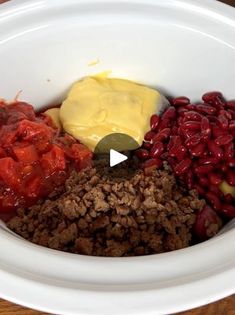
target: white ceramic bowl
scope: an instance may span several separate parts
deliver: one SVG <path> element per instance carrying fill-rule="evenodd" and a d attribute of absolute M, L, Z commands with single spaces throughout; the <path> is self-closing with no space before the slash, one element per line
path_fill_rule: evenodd
<path fill-rule="evenodd" d="M 222 90 L 226 97 L 235 97 L 234 85 L 235 77 L 235 9 L 221 4 L 213 0 L 113 0 L 13 0 L 8 3 L 0 6 L 0 95 L 11 100 L 19 90 L 23 90 L 21 98 L 33 103 L 37 107 L 61 100 L 72 82 L 86 75 L 112 69 L 112 75 L 135 80 L 158 87 L 164 92 L 175 95 L 185 94 L 195 99 L 207 90 Z M 222 298 L 235 292 L 235 227 L 208 241 L 190 248 L 169 253 L 144 257 L 122 258 L 97 258 L 63 253 L 34 245 L 14 235 L 2 227 L 0 231 L 0 297 L 34 308 L 58 314 L 167 314 L 195 307 Z M 88 66 L 88 63 L 98 58 L 100 62 L 95 66 Z"/>

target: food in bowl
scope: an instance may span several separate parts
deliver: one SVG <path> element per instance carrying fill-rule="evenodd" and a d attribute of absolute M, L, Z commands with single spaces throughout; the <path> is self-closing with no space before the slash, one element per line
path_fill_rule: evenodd
<path fill-rule="evenodd" d="M 205 201 L 199 199 L 195 191 L 188 191 L 177 184 L 175 178 L 167 164 L 160 170 L 153 170 L 147 177 L 142 169 L 136 172 L 128 179 L 128 169 L 134 167 L 131 159 L 126 167 L 120 164 L 115 169 L 109 168 L 109 161 L 105 159 L 95 161 L 94 166 L 78 173 L 74 172 L 66 182 L 63 191 L 39 204 L 23 210 L 18 210 L 18 215 L 8 222 L 8 227 L 25 238 L 35 243 L 55 249 L 81 254 L 101 256 L 128 256 L 154 254 L 190 246 L 192 239 L 192 231 L 196 217 L 196 213 L 204 207 Z"/>
<path fill-rule="evenodd" d="M 167 100 L 156 90 L 147 87 L 128 80 L 108 78 L 103 75 L 98 75 L 94 77 L 87 77 L 75 83 L 71 89 L 66 99 L 62 104 L 60 111 L 60 119 L 65 131 L 77 138 L 94 151 L 97 144 L 106 136 L 113 133 L 122 133 L 128 135 L 134 139 L 134 146 L 127 146 L 124 140 L 123 146 L 119 148 L 122 151 L 136 149 L 141 145 L 144 139 L 144 135 L 148 131 L 150 118 L 153 114 L 158 113 L 168 104 Z"/>
<path fill-rule="evenodd" d="M 0 160 L 5 166 L 0 173 L 2 184 L 2 196 L 14 196 L 9 207 L 2 207 L 2 212 L 17 210 L 6 224 L 13 231 L 32 242 L 55 249 L 81 254 L 105 256 L 127 256 L 153 254 L 183 248 L 214 236 L 228 220 L 235 217 L 234 197 L 235 193 L 234 167 L 235 101 L 225 101 L 220 92 L 205 93 L 200 104 L 192 104 L 186 96 L 167 100 L 159 92 L 126 80 L 93 77 L 80 81 L 73 86 L 67 98 L 59 108 L 51 108 L 44 112 L 34 113 L 32 106 L 19 102 L 8 104 L 2 101 L 1 108 L 2 112 L 1 131 L 6 139 L 2 148 L 2 156 Z M 117 131 L 125 132 L 134 137 L 140 148 L 125 147 L 121 149 L 130 151 L 128 161 L 113 168 L 109 167 L 107 157 L 93 156 L 95 147 L 102 137 Z M 33 184 L 27 185 L 28 174 Z M 136 109 L 137 115 L 130 115 Z M 11 107 L 15 108 L 16 113 L 11 111 Z M 24 167 L 29 171 L 24 174 Z M 27 199 L 28 194 L 34 198 Z M 118 114 L 119 105 L 122 111 Z M 141 128 L 137 130 L 139 121 Z"/>
<path fill-rule="evenodd" d="M 59 187 L 65 180 L 72 169 L 82 169 L 90 164 L 92 156 L 92 152 L 73 138 L 56 127 L 48 115 L 41 114 L 37 115 L 34 111 L 33 106 L 27 103 L 15 101 L 9 104 L 1 100 L 0 105 L 0 119 L 1 123 L 0 132 L 0 176 L 1 180 L 0 205 L 1 212 L 7 212 L 22 207 L 26 207 L 33 204 L 41 198 L 45 197 Z"/>

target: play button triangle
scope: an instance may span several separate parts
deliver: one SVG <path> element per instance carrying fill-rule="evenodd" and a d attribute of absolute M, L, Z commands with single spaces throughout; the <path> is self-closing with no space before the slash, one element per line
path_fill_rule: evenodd
<path fill-rule="evenodd" d="M 127 156 L 118 152 L 118 151 L 111 149 L 110 150 L 110 167 L 112 167 L 126 160 L 127 160 Z"/>

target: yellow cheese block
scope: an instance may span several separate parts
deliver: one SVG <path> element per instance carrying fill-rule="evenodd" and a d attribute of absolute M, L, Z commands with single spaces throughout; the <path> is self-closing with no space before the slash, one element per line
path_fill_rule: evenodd
<path fill-rule="evenodd" d="M 60 109 L 58 108 L 52 108 L 47 110 L 43 113 L 45 114 L 51 117 L 51 118 L 53 122 L 57 128 L 61 129 L 62 126 L 60 120 L 60 113 L 59 115 Z"/>
<path fill-rule="evenodd" d="M 167 103 L 166 99 L 162 97 L 158 91 L 131 81 L 121 79 L 109 78 L 102 76 L 87 77 L 82 80 L 75 83 L 72 87 L 67 97 L 60 108 L 60 117 L 64 130 L 79 140 L 93 151 L 100 140 L 106 136 L 115 133 L 124 133 L 136 140 L 139 146 L 141 145 L 145 134 L 150 128 L 149 124 L 151 115 L 160 111 Z M 136 149 L 136 147 L 128 147 L 124 142 L 122 150 L 127 150 Z"/>

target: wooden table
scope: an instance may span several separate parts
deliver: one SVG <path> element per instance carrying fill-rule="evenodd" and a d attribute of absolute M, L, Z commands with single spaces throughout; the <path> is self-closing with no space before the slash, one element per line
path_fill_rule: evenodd
<path fill-rule="evenodd" d="M 199 308 L 192 310 L 176 314 L 179 315 L 235 315 L 235 295 L 229 297 L 219 301 Z M 33 310 L 29 309 L 16 305 L 10 302 L 3 300 L 0 299 L 0 314 L 9 315 L 42 315 L 47 313 L 44 313 Z M 222 2 L 226 3 L 235 7 L 235 0 L 219 0 Z M 8 0 L 0 0 L 0 4 L 7 1 Z"/>

